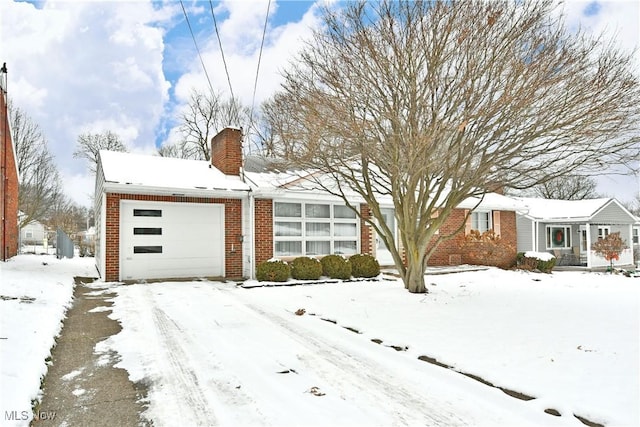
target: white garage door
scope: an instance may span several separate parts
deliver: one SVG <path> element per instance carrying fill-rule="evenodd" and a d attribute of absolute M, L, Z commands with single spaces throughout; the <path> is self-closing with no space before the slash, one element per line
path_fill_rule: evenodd
<path fill-rule="evenodd" d="M 216 276 L 224 277 L 224 205 L 218 204 L 174 203 L 136 201 L 123 201 L 120 206 L 120 280 Z"/>

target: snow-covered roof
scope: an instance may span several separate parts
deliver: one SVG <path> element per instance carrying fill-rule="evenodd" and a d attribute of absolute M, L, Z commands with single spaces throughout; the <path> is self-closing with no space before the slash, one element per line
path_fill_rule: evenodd
<path fill-rule="evenodd" d="M 142 186 L 160 191 L 165 191 L 177 190 L 186 194 L 227 191 L 249 191 L 250 187 L 237 176 L 226 175 L 206 161 L 182 159 L 102 150 L 99 155 L 105 180 L 105 187 L 132 187 Z"/>
<path fill-rule="evenodd" d="M 476 209 L 493 210 L 512 211 L 525 212 L 527 209 L 527 205 L 518 199 L 506 196 L 496 193 L 486 193 L 482 199 L 475 197 L 466 198 L 462 203 L 458 205 L 458 208 L 467 209 Z"/>
<path fill-rule="evenodd" d="M 609 198 L 600 198 L 580 200 L 564 200 L 537 198 L 516 198 L 525 204 L 528 208 L 527 216 L 534 219 L 557 220 L 568 220 L 587 221 L 608 204 L 616 200 Z"/>

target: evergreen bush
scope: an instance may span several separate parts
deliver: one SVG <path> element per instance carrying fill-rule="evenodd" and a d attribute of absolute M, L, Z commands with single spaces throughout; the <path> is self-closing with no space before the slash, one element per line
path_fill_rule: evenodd
<path fill-rule="evenodd" d="M 349 279 L 351 276 L 352 268 L 351 263 L 346 260 L 343 256 L 339 255 L 329 255 L 322 258 L 321 260 L 323 275 L 335 279 Z"/>
<path fill-rule="evenodd" d="M 291 274 L 292 278 L 300 280 L 317 280 L 322 274 L 322 264 L 317 259 L 303 256 L 304 257 L 299 257 L 293 260 L 291 264 Z"/>
<path fill-rule="evenodd" d="M 358 277 L 369 278 L 378 276 L 380 273 L 380 267 L 378 262 L 373 256 L 366 254 L 354 254 L 349 259 L 352 269 L 352 273 L 353 277 Z"/>
<path fill-rule="evenodd" d="M 283 282 L 289 279 L 291 272 L 291 268 L 286 262 L 279 260 L 268 260 L 258 264 L 256 271 L 256 277 L 258 281 L 264 281 Z"/>

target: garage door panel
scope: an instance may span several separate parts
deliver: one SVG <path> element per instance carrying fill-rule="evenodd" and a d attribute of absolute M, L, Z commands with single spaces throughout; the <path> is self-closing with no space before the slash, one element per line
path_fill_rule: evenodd
<path fill-rule="evenodd" d="M 121 276 L 123 280 L 179 277 L 224 276 L 224 205 L 214 204 L 170 203 L 160 202 L 121 201 L 120 229 L 121 239 Z M 141 212 L 152 212 L 155 216 L 134 216 L 134 210 Z"/>

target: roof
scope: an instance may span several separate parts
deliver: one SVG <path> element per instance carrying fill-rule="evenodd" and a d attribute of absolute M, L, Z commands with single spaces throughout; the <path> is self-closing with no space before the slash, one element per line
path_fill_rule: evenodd
<path fill-rule="evenodd" d="M 520 197 L 515 199 L 517 199 L 524 203 L 528 208 L 527 217 L 538 220 L 544 220 L 551 221 L 558 220 L 587 221 L 592 218 L 609 204 L 614 203 L 632 218 L 635 218 L 617 200 L 610 198 L 601 198 L 578 200 L 566 200 L 535 198 L 526 198 Z"/>
<path fill-rule="evenodd" d="M 151 187 L 159 191 L 167 191 L 176 190 L 187 193 L 205 193 L 215 191 L 249 191 L 250 187 L 237 176 L 226 175 L 206 161 L 184 159 L 101 150 L 99 157 L 105 180 L 105 187 L 132 187 Z"/>

